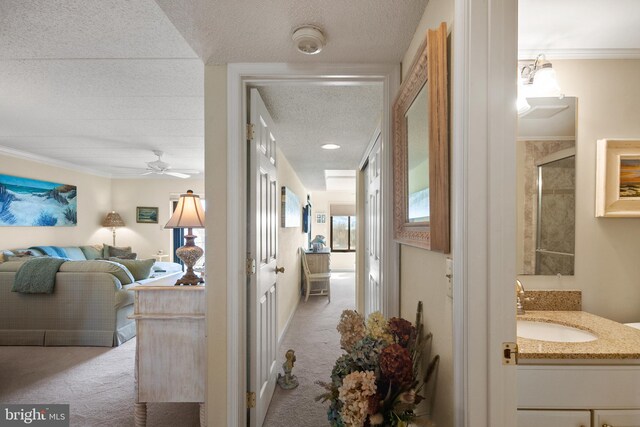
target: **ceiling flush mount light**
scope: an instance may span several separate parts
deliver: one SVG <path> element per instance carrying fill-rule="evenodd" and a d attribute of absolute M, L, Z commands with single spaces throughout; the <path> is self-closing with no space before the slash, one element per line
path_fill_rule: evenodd
<path fill-rule="evenodd" d="M 307 55 L 314 55 L 321 52 L 326 43 L 326 39 L 321 29 L 312 25 L 304 25 L 297 28 L 293 31 L 292 38 L 297 49 L 300 52 Z"/>
<path fill-rule="evenodd" d="M 336 144 L 330 143 L 329 143 L 321 146 L 322 149 L 329 150 L 335 150 L 341 148 L 341 146 Z"/>

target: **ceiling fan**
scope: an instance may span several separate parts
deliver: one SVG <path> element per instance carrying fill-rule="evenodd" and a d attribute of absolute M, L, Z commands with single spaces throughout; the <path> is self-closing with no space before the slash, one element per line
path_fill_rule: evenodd
<path fill-rule="evenodd" d="M 171 168 L 170 164 L 166 163 L 162 159 L 163 152 L 159 150 L 153 150 L 153 152 L 158 158 L 156 161 L 146 162 L 147 166 L 146 171 L 140 175 L 151 175 L 149 174 L 167 175 L 185 179 L 189 177 L 194 174 L 198 174 L 200 172 L 197 170 L 175 170 Z"/>

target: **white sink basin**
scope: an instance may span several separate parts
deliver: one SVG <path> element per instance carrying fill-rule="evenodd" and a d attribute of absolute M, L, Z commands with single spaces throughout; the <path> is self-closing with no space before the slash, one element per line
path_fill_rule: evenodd
<path fill-rule="evenodd" d="M 555 323 L 539 322 L 523 320 L 517 320 L 517 336 L 523 338 L 545 341 L 558 342 L 569 342 L 576 343 L 593 341 L 597 339 L 597 336 L 589 332 L 576 328 Z"/>

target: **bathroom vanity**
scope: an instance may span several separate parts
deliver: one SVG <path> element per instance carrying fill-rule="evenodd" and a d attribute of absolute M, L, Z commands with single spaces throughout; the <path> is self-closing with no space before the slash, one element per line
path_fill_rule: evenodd
<path fill-rule="evenodd" d="M 640 330 L 579 310 L 562 311 L 530 311 L 518 316 L 518 427 L 636 427 L 640 426 Z"/>

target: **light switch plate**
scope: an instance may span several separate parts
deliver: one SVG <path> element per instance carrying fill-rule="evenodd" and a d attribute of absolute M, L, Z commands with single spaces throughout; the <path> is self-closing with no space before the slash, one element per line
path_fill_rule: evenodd
<path fill-rule="evenodd" d="M 452 286 L 453 278 L 453 260 L 450 258 L 446 258 L 446 268 L 447 290 L 447 295 L 449 298 L 453 298 Z"/>

